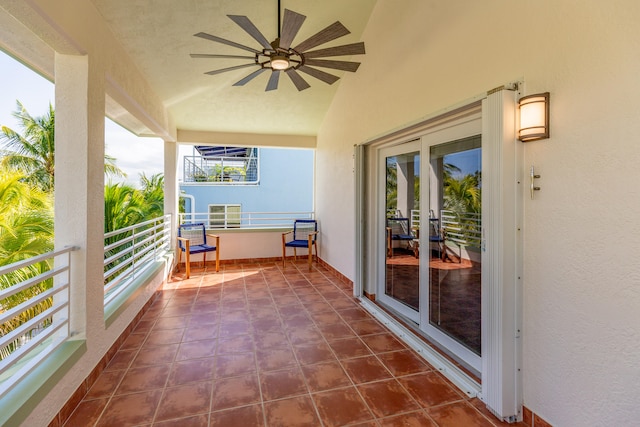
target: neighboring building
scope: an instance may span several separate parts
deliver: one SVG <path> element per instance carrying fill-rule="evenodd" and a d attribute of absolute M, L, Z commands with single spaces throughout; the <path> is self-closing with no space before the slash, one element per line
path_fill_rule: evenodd
<path fill-rule="evenodd" d="M 314 150 L 306 149 L 263 148 L 195 146 L 193 155 L 185 155 L 182 160 L 183 172 L 180 182 L 180 196 L 184 201 L 184 211 L 195 220 L 207 222 L 209 227 L 231 227 L 255 225 L 247 213 L 309 213 L 313 211 Z"/>

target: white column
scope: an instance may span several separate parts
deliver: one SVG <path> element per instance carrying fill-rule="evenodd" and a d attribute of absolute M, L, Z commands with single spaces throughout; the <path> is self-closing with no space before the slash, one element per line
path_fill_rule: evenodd
<path fill-rule="evenodd" d="M 103 258 L 104 250 L 104 132 L 105 110 L 104 76 L 91 57 L 55 54 L 55 249 L 70 245 L 79 245 L 80 250 L 72 254 L 70 305 L 71 314 L 70 325 L 72 335 L 76 338 L 97 337 L 104 328 Z"/>
<path fill-rule="evenodd" d="M 165 214 L 170 214 L 172 223 L 171 228 L 172 231 L 171 244 L 172 249 L 176 247 L 177 223 L 179 209 L 178 208 L 179 193 L 178 172 L 179 147 L 177 142 L 165 141 L 164 146 L 164 210 Z"/>

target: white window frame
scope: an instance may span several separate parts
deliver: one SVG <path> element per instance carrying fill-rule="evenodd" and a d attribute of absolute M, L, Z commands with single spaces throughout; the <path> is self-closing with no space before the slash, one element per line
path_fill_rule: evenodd
<path fill-rule="evenodd" d="M 208 204 L 208 228 L 241 228 L 242 209 L 241 204 Z M 218 219 L 213 216 L 223 214 L 223 219 Z M 218 212 L 212 212 L 216 208 L 223 208 Z M 237 212 L 233 211 L 237 208 Z"/>

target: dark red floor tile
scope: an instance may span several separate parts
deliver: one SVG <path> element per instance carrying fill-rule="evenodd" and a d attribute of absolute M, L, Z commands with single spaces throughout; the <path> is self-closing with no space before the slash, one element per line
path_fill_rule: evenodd
<path fill-rule="evenodd" d="M 372 410 L 376 417 L 380 418 L 404 412 L 412 411 L 420 409 L 418 405 L 413 399 L 402 387 L 396 380 L 385 380 L 381 381 L 359 385 L 358 388 L 368 406 Z"/>
<path fill-rule="evenodd" d="M 428 371 L 432 369 L 425 361 L 412 350 L 403 350 L 392 352 L 379 354 L 378 357 L 394 376 L 401 376 L 421 372 Z"/>
<path fill-rule="evenodd" d="M 324 362 L 319 364 L 303 366 L 301 368 L 306 379 L 311 392 L 315 392 L 348 386 L 351 382 L 339 363 L 337 362 Z"/>
<path fill-rule="evenodd" d="M 372 354 L 368 347 L 357 337 L 351 337 L 353 338 L 340 339 L 329 341 L 329 344 L 339 359 L 345 359 L 370 355 Z"/>
<path fill-rule="evenodd" d="M 236 377 L 220 379 L 214 382 L 211 404 L 211 410 L 214 411 L 235 407 L 244 406 L 260 402 L 260 389 L 258 381 L 258 377 L 254 374 L 244 374 L 246 375 Z"/>
<path fill-rule="evenodd" d="M 460 426 L 479 427 L 493 427 L 493 423 L 479 413 L 473 406 L 466 402 L 456 402 L 451 404 L 443 405 L 427 409 L 426 410 L 429 415 L 439 426 L 446 427 L 456 427 Z"/>
<path fill-rule="evenodd" d="M 261 389 L 264 401 L 279 399 L 307 393 L 307 388 L 304 377 L 298 367 L 276 371 L 262 372 L 260 375 Z"/>
<path fill-rule="evenodd" d="M 438 372 L 434 371 L 429 372 L 421 373 L 400 378 L 398 380 L 418 402 L 424 408 L 428 408 L 434 406 L 461 400 L 465 397 L 450 385 L 442 378 Z"/>
<path fill-rule="evenodd" d="M 371 420 L 374 418 L 369 409 L 360 396 L 355 387 L 350 387 L 313 394 L 312 396 L 324 425 L 330 427 L 334 427 Z"/>
<path fill-rule="evenodd" d="M 343 367 L 352 381 L 356 384 L 371 382 L 391 378 L 392 376 L 386 367 L 374 356 L 365 357 L 350 359 L 341 361 Z"/>
<path fill-rule="evenodd" d="M 237 426 L 248 427 L 264 427 L 265 425 L 263 413 L 261 405 L 253 405 L 243 407 L 235 408 L 213 412 L 210 415 L 210 427 L 233 427 Z"/>
<path fill-rule="evenodd" d="M 190 384 L 182 385 L 165 389 L 156 416 L 156 420 L 159 421 L 177 418 L 181 418 L 198 414 L 205 414 L 209 412 L 212 386 L 210 382 L 199 382 Z"/>
<path fill-rule="evenodd" d="M 309 396 L 300 396 L 286 399 L 268 402 L 264 404 L 266 423 L 267 427 L 316 427 L 321 425 L 316 413 L 315 408 Z"/>

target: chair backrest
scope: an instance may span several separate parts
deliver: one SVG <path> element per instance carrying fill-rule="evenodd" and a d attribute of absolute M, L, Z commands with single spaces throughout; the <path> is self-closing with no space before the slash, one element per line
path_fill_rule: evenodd
<path fill-rule="evenodd" d="M 307 241 L 310 233 L 317 232 L 318 228 L 317 220 L 304 220 L 300 219 L 294 221 L 293 240 L 303 240 Z M 312 236 L 312 242 L 315 242 L 317 235 Z"/>
<path fill-rule="evenodd" d="M 183 224 L 178 227 L 178 236 L 188 239 L 191 246 L 202 245 L 206 243 L 206 236 L 205 227 L 204 223 L 191 223 L 189 224 Z M 184 250 L 183 243 L 179 241 L 180 248 Z"/>
<path fill-rule="evenodd" d="M 406 235 L 408 236 L 413 235 L 409 226 L 409 218 L 387 218 L 387 227 L 391 229 L 392 236 Z"/>

